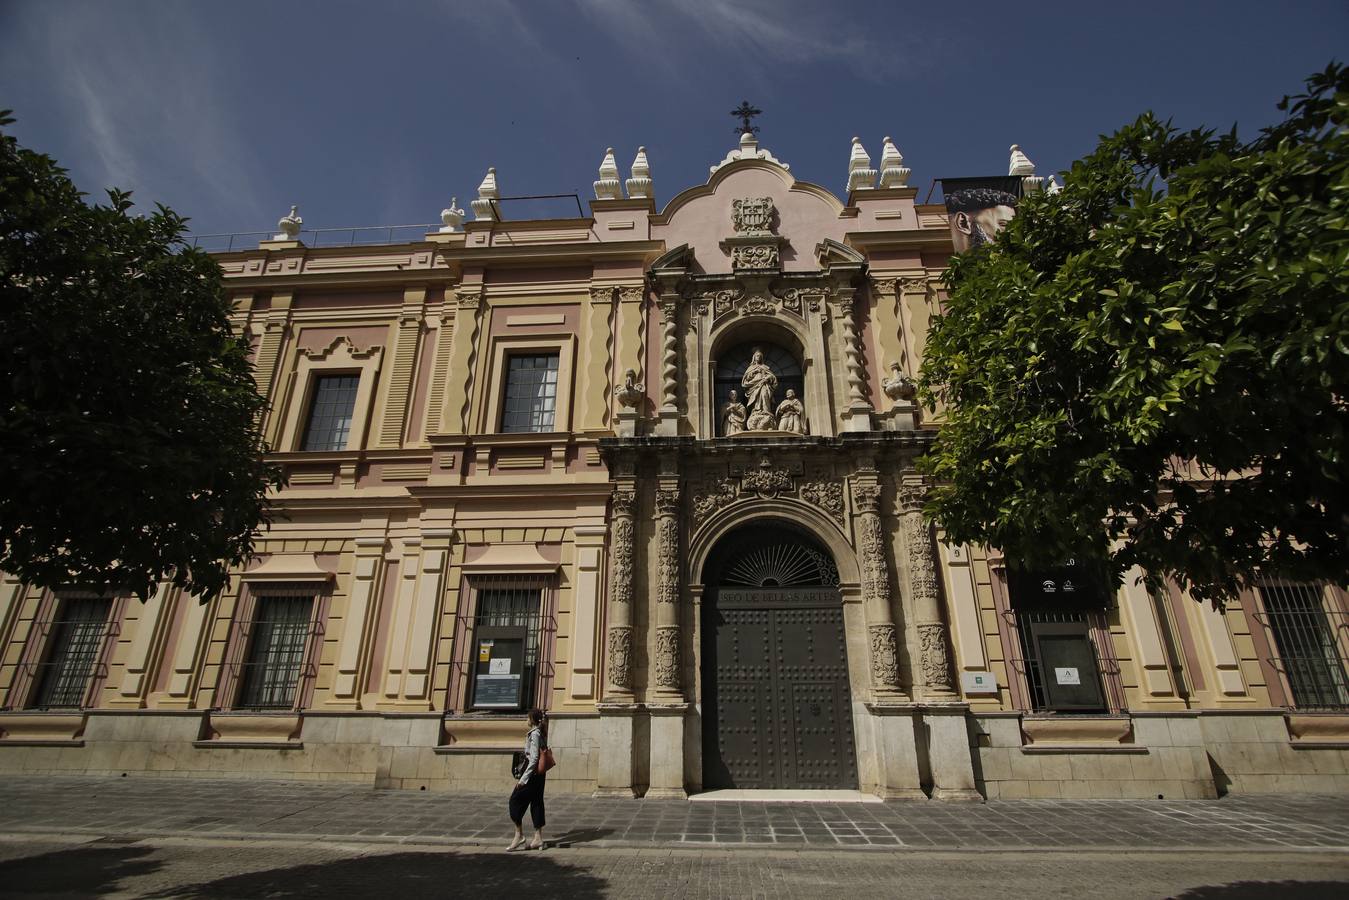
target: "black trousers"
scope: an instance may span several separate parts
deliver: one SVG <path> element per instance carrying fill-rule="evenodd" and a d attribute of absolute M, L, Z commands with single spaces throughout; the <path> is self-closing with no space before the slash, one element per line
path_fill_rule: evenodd
<path fill-rule="evenodd" d="M 509 798 L 509 815 L 511 820 L 517 827 L 521 827 L 525 809 L 529 809 L 533 826 L 537 830 L 545 827 L 545 809 L 544 798 L 546 774 L 535 772 L 530 777 L 529 781 L 523 786 L 517 785 Z"/>

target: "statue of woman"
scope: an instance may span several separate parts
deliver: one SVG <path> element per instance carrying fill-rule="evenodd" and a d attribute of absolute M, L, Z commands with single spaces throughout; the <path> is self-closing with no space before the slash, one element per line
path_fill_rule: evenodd
<path fill-rule="evenodd" d="M 778 382 L 777 377 L 763 361 L 763 352 L 755 347 L 751 360 L 742 378 L 742 386 L 745 390 L 745 398 L 749 413 L 746 429 L 753 431 L 766 430 L 776 430 L 777 424 L 773 416 L 774 404 L 774 391 Z"/>
<path fill-rule="evenodd" d="M 787 389 L 784 401 L 777 406 L 776 413 L 779 430 L 803 435 L 807 433 L 804 418 L 804 409 L 800 400 L 796 399 L 794 390 Z"/>
<path fill-rule="evenodd" d="M 721 407 L 721 423 L 723 436 L 730 436 L 745 431 L 747 411 L 745 405 L 738 401 L 737 392 L 732 389 L 729 393 L 729 400 Z"/>

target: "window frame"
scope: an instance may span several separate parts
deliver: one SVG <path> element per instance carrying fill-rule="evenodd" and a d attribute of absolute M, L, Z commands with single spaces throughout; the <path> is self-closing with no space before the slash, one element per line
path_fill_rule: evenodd
<path fill-rule="evenodd" d="M 555 673 L 558 580 L 556 574 L 477 572 L 463 575 L 460 612 L 455 617 L 454 654 L 447 694 L 446 712 L 458 711 L 468 713 L 515 716 L 533 707 L 548 710 Z M 523 626 L 483 625 L 479 622 L 482 596 L 487 591 L 513 589 L 538 591 L 539 604 L 534 626 L 536 653 L 532 682 L 521 694 L 521 702 L 517 707 L 478 706 L 474 704 L 477 679 L 478 648 L 480 639 L 502 636 Z M 528 635 L 526 635 L 526 654 L 528 650 Z"/>
<path fill-rule="evenodd" d="M 1342 678 L 1349 679 L 1349 606 L 1344 592 L 1332 584 L 1324 582 L 1300 582 L 1278 577 L 1263 578 L 1241 593 L 1242 605 L 1251 622 L 1261 669 L 1265 676 L 1272 704 L 1291 710 L 1302 710 L 1316 712 L 1349 712 L 1349 702 L 1325 705 L 1300 703 L 1295 695 L 1288 662 L 1285 658 L 1275 630 L 1274 615 L 1269 609 L 1263 589 L 1292 590 L 1315 588 L 1319 590 L 1320 611 L 1332 645 L 1338 654 L 1335 658 Z"/>
<path fill-rule="evenodd" d="M 377 345 L 362 349 L 356 348 L 348 337 L 343 334 L 321 349 L 301 349 L 292 382 L 293 387 L 278 448 L 307 453 L 342 452 L 362 449 L 365 445 L 384 349 Z M 303 449 L 319 377 L 330 375 L 356 375 L 359 379 L 350 428 L 345 445 L 341 450 L 307 451 Z"/>
<path fill-rule="evenodd" d="M 305 405 L 304 424 L 300 434 L 298 448 L 303 452 L 332 452 L 345 450 L 349 444 L 355 421 L 355 411 L 360 389 L 360 372 L 319 371 L 312 374 Z M 312 448 L 308 446 L 313 435 L 320 390 L 324 381 L 330 379 L 355 379 L 355 385 L 350 395 L 351 406 L 346 434 L 341 446 L 333 447 Z"/>
<path fill-rule="evenodd" d="M 554 433 L 556 429 L 557 409 L 557 395 L 560 389 L 559 381 L 561 354 L 556 351 L 536 351 L 532 352 L 516 350 L 506 353 L 503 359 L 503 393 L 501 407 L 501 418 L 498 424 L 498 432 L 502 434 L 525 434 Z M 536 384 L 547 384 L 547 373 L 551 372 L 553 377 L 552 407 L 546 409 L 548 416 L 548 427 L 511 428 L 507 420 L 512 413 L 511 402 L 512 375 L 530 372 L 545 372 L 544 378 Z M 533 366 L 528 369 L 514 366 L 516 360 L 555 360 L 552 366 Z M 536 410 L 531 401 L 527 414 L 532 419 L 536 411 L 542 416 L 543 409 Z"/>
<path fill-rule="evenodd" d="M 77 711 L 96 707 L 96 688 L 106 679 L 111 648 L 117 635 L 124 606 L 123 599 L 88 593 L 60 591 L 53 595 L 39 612 L 40 618 L 35 628 L 38 639 L 28 660 L 24 665 L 27 682 L 23 687 L 23 709 L 39 711 Z M 95 602 L 104 604 L 104 617 L 93 647 L 78 704 L 40 703 L 54 655 L 62 649 L 57 644 L 73 621 L 62 618 L 71 603 Z"/>
<path fill-rule="evenodd" d="M 572 428 L 571 415 L 574 371 L 575 337 L 569 334 L 535 335 L 522 336 L 498 336 L 493 338 L 493 342 L 487 399 L 479 424 L 480 433 L 526 438 L 530 435 L 571 433 Z M 508 374 L 508 357 L 512 355 L 533 355 L 554 352 L 558 355 L 557 387 L 552 431 L 542 432 L 506 432 L 502 430 Z"/>
<path fill-rule="evenodd" d="M 328 585 L 314 582 L 244 582 L 231 627 L 224 665 L 224 682 L 218 688 L 215 709 L 235 712 L 265 714 L 308 709 L 312 702 L 330 595 Z M 282 597 L 309 598 L 311 603 L 295 690 L 290 706 L 243 706 L 244 670 L 253 652 L 259 600 Z"/>

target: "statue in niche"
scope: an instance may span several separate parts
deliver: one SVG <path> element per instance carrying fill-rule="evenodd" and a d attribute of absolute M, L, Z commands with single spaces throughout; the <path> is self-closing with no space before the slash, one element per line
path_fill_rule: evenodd
<path fill-rule="evenodd" d="M 745 390 L 745 399 L 749 412 L 746 429 L 750 431 L 776 430 L 777 424 L 774 414 L 774 392 L 778 383 L 778 379 L 769 366 L 763 362 L 763 352 L 758 348 L 754 348 L 751 361 L 742 378 L 742 386 Z"/>
<path fill-rule="evenodd" d="M 803 435 L 807 433 L 804 415 L 804 409 L 800 400 L 796 398 L 794 390 L 788 389 L 785 395 L 785 399 L 778 406 L 776 410 L 777 424 L 779 430 Z"/>
<path fill-rule="evenodd" d="M 747 410 L 745 405 L 738 400 L 738 396 L 736 390 L 730 390 L 729 399 L 721 408 L 721 423 L 723 436 L 729 436 L 746 431 Z"/>

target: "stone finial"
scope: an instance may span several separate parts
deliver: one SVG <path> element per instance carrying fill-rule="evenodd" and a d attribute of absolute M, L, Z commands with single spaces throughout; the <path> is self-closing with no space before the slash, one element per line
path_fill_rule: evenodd
<path fill-rule="evenodd" d="M 894 402 L 912 400 L 916 395 L 916 385 L 914 381 L 903 373 L 899 362 L 891 362 L 889 368 L 892 374 L 890 378 L 883 379 L 881 383 L 884 393 Z"/>
<path fill-rule="evenodd" d="M 1013 144 L 1010 148 L 1009 175 L 1024 176 L 1035 174 L 1035 166 L 1017 144 Z"/>
<path fill-rule="evenodd" d="M 653 185 L 650 175 L 650 170 L 645 148 L 639 147 L 631 167 L 631 176 L 626 182 L 626 189 L 629 198 L 634 199 L 640 198 L 647 199 L 653 198 Z"/>
<path fill-rule="evenodd" d="M 903 157 L 890 136 L 885 136 L 883 144 L 883 150 L 881 158 L 880 187 L 884 188 L 905 187 L 912 170 L 903 166 Z"/>
<path fill-rule="evenodd" d="M 872 166 L 871 158 L 862 145 L 859 137 L 853 137 L 849 163 L 849 172 L 847 186 L 847 192 L 851 194 L 854 190 L 874 189 L 877 172 Z"/>
<path fill-rule="evenodd" d="M 491 221 L 496 217 L 492 202 L 500 197 L 494 167 L 488 169 L 487 173 L 478 188 L 478 198 L 472 201 L 470 205 L 476 220 Z"/>
<path fill-rule="evenodd" d="M 622 188 L 619 178 L 619 171 L 614 154 L 613 147 L 608 147 L 598 170 L 599 178 L 594 184 L 595 197 L 599 200 L 613 200 L 622 199 Z"/>
<path fill-rule="evenodd" d="M 1021 150 L 1019 146 L 1014 144 L 1010 147 L 1009 175 L 1022 177 L 1023 194 L 1031 194 L 1041 189 L 1044 179 L 1035 175 L 1035 166 Z"/>
<path fill-rule="evenodd" d="M 443 224 L 439 231 L 443 233 L 457 232 L 465 217 L 465 211 L 457 206 L 457 197 L 452 197 L 450 205 L 441 211 L 440 215 Z"/>
<path fill-rule="evenodd" d="M 1063 189 L 1061 184 L 1056 179 L 1054 176 L 1050 176 L 1045 189 L 1047 194 L 1052 195 L 1060 193 Z"/>
<path fill-rule="evenodd" d="M 296 205 L 292 205 L 289 214 L 281 218 L 277 223 L 281 233 L 275 235 L 272 240 L 283 241 L 297 241 L 304 221 L 298 214 Z"/>

